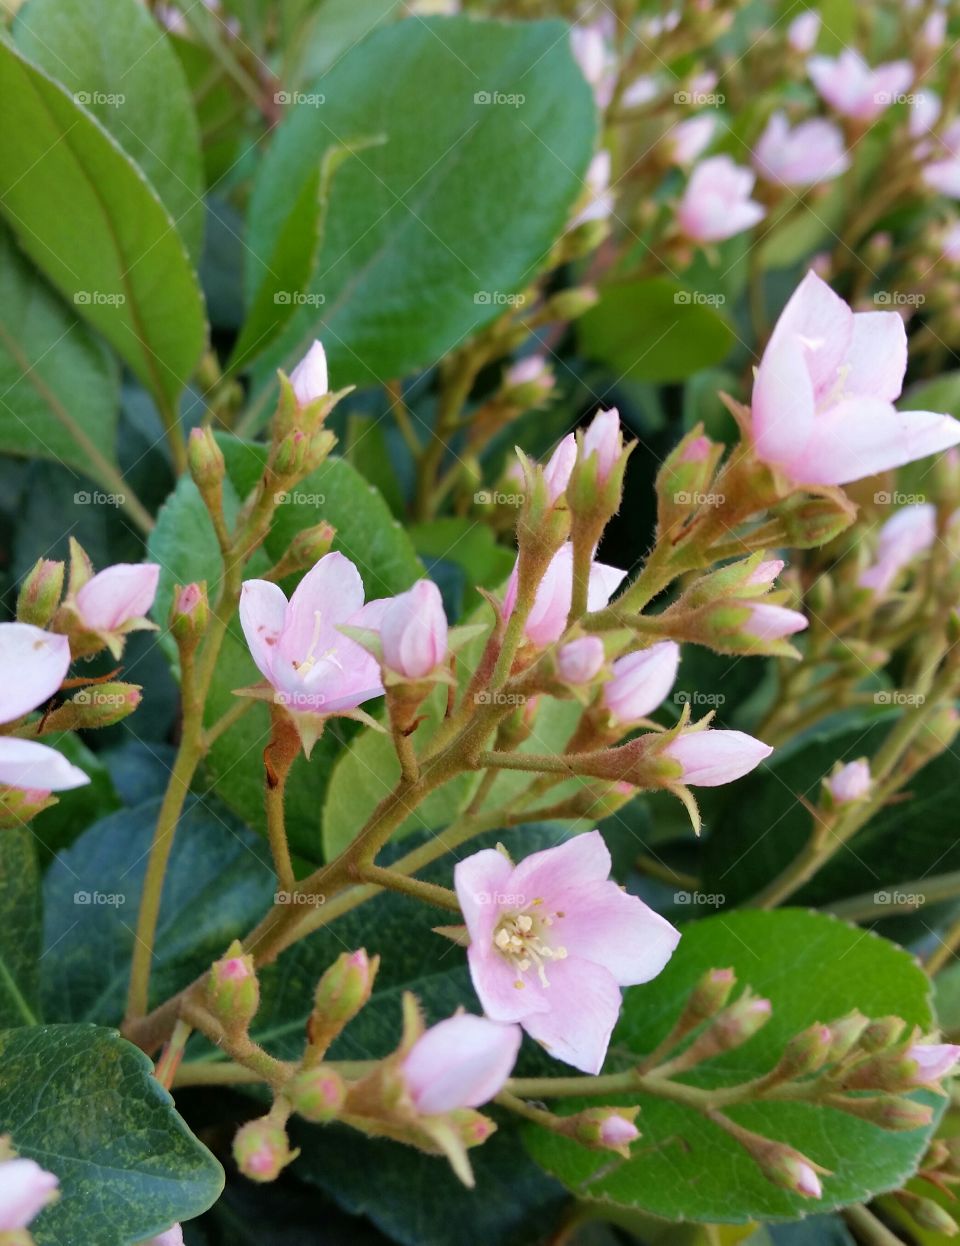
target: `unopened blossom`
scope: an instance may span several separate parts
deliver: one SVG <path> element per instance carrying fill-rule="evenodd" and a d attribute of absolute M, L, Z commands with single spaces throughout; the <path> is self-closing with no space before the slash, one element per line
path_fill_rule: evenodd
<path fill-rule="evenodd" d="M 807 1197 L 818 1199 L 822 1197 L 822 1185 L 815 1171 L 809 1164 L 801 1162 L 796 1165 L 796 1175 L 795 1188 L 797 1192 Z"/>
<path fill-rule="evenodd" d="M 749 602 L 749 616 L 743 624 L 742 629 L 746 634 L 760 640 L 778 640 L 808 628 L 808 620 L 803 614 L 785 607 L 764 602 Z"/>
<path fill-rule="evenodd" d="M 610 187 L 611 173 L 611 158 L 609 150 L 601 149 L 592 159 L 585 175 L 584 184 L 586 192 L 586 204 L 577 214 L 571 224 L 574 227 L 595 220 L 606 220 L 613 214 L 614 200 Z"/>
<path fill-rule="evenodd" d="M 881 528 L 875 562 L 860 575 L 858 583 L 878 596 L 886 594 L 901 571 L 932 546 L 936 537 L 936 507 L 930 503 L 920 503 L 906 506 L 897 511 Z"/>
<path fill-rule="evenodd" d="M 545 400 L 554 389 L 555 379 L 552 371 L 544 356 L 535 354 L 516 361 L 505 371 L 503 384 L 509 400 L 529 406 L 536 406 Z"/>
<path fill-rule="evenodd" d="M 182 1229 L 180 1224 L 175 1224 L 171 1228 L 160 1234 L 139 1244 L 139 1246 L 183 1246 L 184 1241 Z"/>
<path fill-rule="evenodd" d="M 720 786 L 734 781 L 755 769 L 774 749 L 742 731 L 709 730 L 682 732 L 663 749 L 662 755 L 679 763 L 683 769 L 679 781 L 688 786 Z"/>
<path fill-rule="evenodd" d="M 920 40 L 927 48 L 934 51 L 940 48 L 945 41 L 947 30 L 947 14 L 944 8 L 935 8 L 928 16 L 920 28 Z"/>
<path fill-rule="evenodd" d="M 601 485 L 606 482 L 617 463 L 623 451 L 623 440 L 618 409 L 614 408 L 606 411 L 599 410 L 583 434 L 583 457 L 585 462 L 592 456 L 596 456 L 597 483 Z"/>
<path fill-rule="evenodd" d="M 43 1209 L 55 1198 L 59 1180 L 55 1175 L 43 1169 L 33 1160 L 25 1158 L 12 1158 L 0 1162 L 0 1232 L 10 1232 L 25 1229 Z"/>
<path fill-rule="evenodd" d="M 340 625 L 377 628 L 389 603 L 386 598 L 365 604 L 362 580 L 354 564 L 336 551 L 322 557 L 301 581 L 288 602 L 280 586 L 264 580 L 245 581 L 240 600 L 240 622 L 255 664 L 275 691 L 275 699 L 292 710 L 317 715 L 328 715 L 351 710 L 383 692 L 378 663 L 371 654 L 339 630 Z"/>
<path fill-rule="evenodd" d="M 914 66 L 906 60 L 885 63 L 871 69 L 857 51 L 846 47 L 838 57 L 812 56 L 807 67 L 810 78 L 822 98 L 839 113 L 861 122 L 872 122 L 909 89 L 914 77 Z"/>
<path fill-rule="evenodd" d="M 960 1046 L 951 1044 L 917 1044 L 912 1045 L 905 1053 L 907 1059 L 914 1062 L 917 1070 L 914 1079 L 915 1085 L 925 1085 L 937 1082 L 952 1071 L 960 1058 Z"/>
<path fill-rule="evenodd" d="M 45 631 L 30 624 L 12 622 L 0 624 L 0 723 L 12 723 L 50 699 L 60 688 L 70 664 L 70 645 L 66 636 Z M 0 735 L 0 785 L 28 791 L 41 800 L 48 792 L 72 789 L 89 782 L 89 778 L 58 751 L 37 741 Z"/>
<path fill-rule="evenodd" d="M 603 687 L 602 696 L 604 705 L 615 719 L 623 723 L 635 722 L 647 717 L 658 708 L 672 688 L 676 678 L 680 657 L 680 648 L 675 642 L 667 640 L 654 644 L 650 648 L 618 658 L 612 665 L 612 677 Z"/>
<path fill-rule="evenodd" d="M 932 189 L 951 198 L 960 199 L 960 118 L 950 124 L 929 146 L 929 152 L 925 145 L 920 154 L 930 156 L 929 162 L 925 164 L 922 170 L 922 177 L 925 184 Z"/>
<path fill-rule="evenodd" d="M 780 558 L 761 561 L 750 574 L 746 582 L 750 587 L 772 587 L 785 564 Z"/>
<path fill-rule="evenodd" d="M 753 164 L 760 175 L 768 180 L 792 187 L 811 186 L 837 177 L 849 168 L 850 162 L 840 130 L 831 122 L 821 118 L 810 119 L 791 128 L 784 112 L 778 111 L 771 116 L 753 151 Z"/>
<path fill-rule="evenodd" d="M 460 861 L 454 872 L 455 887 L 470 937 L 468 958 L 473 984 L 487 1017 L 504 1023 L 517 1022 L 553 1056 L 587 1073 L 599 1073 L 621 1005 L 621 987 L 649 981 L 664 968 L 679 940 L 679 932 L 641 901 L 610 880 L 611 856 L 598 830 L 532 855 L 514 866 L 503 853 L 488 848 Z"/>
<path fill-rule="evenodd" d="M 872 785 L 872 781 L 869 763 L 866 759 L 862 758 L 845 764 L 837 772 L 826 779 L 825 784 L 836 804 L 844 804 L 863 799 L 869 795 Z"/>
<path fill-rule="evenodd" d="M 593 680 L 602 668 L 605 658 L 603 643 L 598 636 L 584 636 L 570 642 L 561 648 L 557 655 L 557 672 L 561 679 L 567 683 L 575 685 L 586 684 Z"/>
<path fill-rule="evenodd" d="M 921 89 L 912 94 L 908 126 L 910 137 L 919 138 L 929 133 L 939 117 L 942 105 L 939 95 L 930 89 Z"/>
<path fill-rule="evenodd" d="M 600 1129 L 600 1139 L 603 1144 L 610 1147 L 622 1147 L 635 1141 L 640 1135 L 639 1131 L 632 1121 L 623 1116 L 615 1113 L 606 1118 L 603 1122 Z"/>
<path fill-rule="evenodd" d="M 624 91 L 621 98 L 621 104 L 624 109 L 638 108 L 642 107 L 656 99 L 662 89 L 661 84 L 655 76 L 651 74 L 639 76 L 630 83 Z"/>
<path fill-rule="evenodd" d="M 475 1108 L 489 1101 L 502 1089 L 514 1066 L 522 1038 L 521 1029 L 515 1024 L 506 1024 L 461 1012 L 428 1029 L 413 1045 L 401 1064 L 402 1077 L 415 1107 L 422 1115 L 434 1115 L 464 1108 Z"/>
<path fill-rule="evenodd" d="M 327 361 L 323 345 L 316 339 L 305 355 L 290 374 L 290 381 L 299 405 L 304 406 L 322 397 L 329 392 Z"/>
<path fill-rule="evenodd" d="M 677 222 L 682 234 L 694 241 L 704 243 L 721 241 L 752 228 L 765 216 L 765 209 L 750 197 L 755 181 L 755 175 L 751 170 L 736 164 L 727 154 L 707 158 L 693 169 L 677 210 Z"/>
<path fill-rule="evenodd" d="M 568 542 L 555 555 L 536 591 L 533 606 L 525 622 L 524 633 L 528 640 L 540 647 L 554 643 L 565 631 L 572 601 L 573 579 L 573 544 Z M 591 611 L 603 608 L 626 576 L 626 572 L 614 567 L 594 561 L 590 571 L 587 609 Z M 516 564 L 506 587 L 503 605 L 504 618 L 509 618 L 516 605 L 518 581 Z"/>
<path fill-rule="evenodd" d="M 160 567 L 154 563 L 114 564 L 94 575 L 77 591 L 74 601 L 75 609 L 81 625 L 88 631 L 103 634 L 118 632 L 130 623 L 144 619 L 153 604 L 158 584 Z"/>
<path fill-rule="evenodd" d="M 814 273 L 807 273 L 778 319 L 757 371 L 752 398 L 752 432 L 757 455 L 797 485 L 841 485 L 941 451 L 960 442 L 960 423 L 950 416 L 925 411 L 901 412 L 892 405 L 900 393 L 907 359 L 906 336 L 903 321 L 896 312 L 855 312 Z"/>
<path fill-rule="evenodd" d="M 808 9 L 801 13 L 791 21 L 787 29 L 787 40 L 791 48 L 802 55 L 811 52 L 816 45 L 821 25 L 821 15 L 816 9 Z"/>
<path fill-rule="evenodd" d="M 671 128 L 661 141 L 660 148 L 665 158 L 673 164 L 683 167 L 693 164 L 702 154 L 710 144 L 716 129 L 716 118 L 709 114 L 702 114 L 677 123 Z"/>
<path fill-rule="evenodd" d="M 577 457 L 578 450 L 575 435 L 571 433 L 564 437 L 553 452 L 543 470 L 549 498 L 552 503 L 556 502 L 568 485 Z"/>
<path fill-rule="evenodd" d="M 439 588 L 430 580 L 422 579 L 410 589 L 389 600 L 383 611 L 379 629 L 384 662 L 387 668 L 407 679 L 421 679 L 433 672 L 444 660 L 447 654 L 448 625 Z"/>

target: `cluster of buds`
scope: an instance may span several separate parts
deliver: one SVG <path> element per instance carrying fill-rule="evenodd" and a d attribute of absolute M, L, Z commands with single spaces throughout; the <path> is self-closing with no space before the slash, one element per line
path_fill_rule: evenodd
<path fill-rule="evenodd" d="M 945 1203 L 954 1204 L 957 1196 L 953 1187 L 960 1183 L 960 1140 L 956 1136 L 934 1139 L 920 1165 L 916 1177 L 916 1184 L 926 1183 L 943 1196 Z M 922 1229 L 931 1230 L 948 1238 L 956 1237 L 960 1230 L 956 1214 L 951 1214 L 941 1203 L 918 1192 L 912 1185 L 897 1192 L 893 1197 L 910 1219 Z"/>
<path fill-rule="evenodd" d="M 330 392 L 325 352 L 320 342 L 316 340 L 288 377 L 280 373 L 280 399 L 272 425 L 272 440 L 269 463 L 278 490 L 298 480 L 320 465 L 333 447 L 335 440 L 333 433 L 323 427 L 325 419 L 350 388 L 337 392 Z"/>

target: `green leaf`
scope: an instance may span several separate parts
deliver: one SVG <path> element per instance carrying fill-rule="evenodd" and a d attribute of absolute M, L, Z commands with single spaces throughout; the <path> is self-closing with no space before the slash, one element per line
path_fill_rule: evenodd
<path fill-rule="evenodd" d="M 0 225 L 0 449 L 8 453 L 50 459 L 79 469 L 106 487 L 115 482 L 114 458 L 120 389 L 117 365 L 100 340 L 82 324 L 20 252 L 5 225 Z"/>
<path fill-rule="evenodd" d="M 174 1108 L 172 1098 L 154 1078 L 152 1060 L 113 1031 L 85 1024 L 23 1027 L 0 1033 L 0 1118 L 18 1154 L 35 1160 L 60 1179 L 60 1200 L 44 1209 L 30 1227 L 37 1246 L 63 1246 L 75 1242 L 90 1246 L 126 1246 L 165 1231 L 175 1222 L 197 1216 L 215 1201 L 223 1186 L 223 1170 L 208 1150 L 196 1140 Z"/>
<path fill-rule="evenodd" d="M 462 613 L 466 614 L 481 604 L 482 599 L 476 590 L 480 588 L 495 589 L 504 583 L 509 575 L 516 558 L 515 551 L 498 543 L 490 527 L 466 517 L 449 516 L 410 526 L 409 532 L 419 554 L 426 559 L 450 561 L 464 568 L 470 591 L 463 604 Z"/>
<path fill-rule="evenodd" d="M 0 911 L 4 915 L 0 927 L 0 1026 L 9 1027 L 34 1024 L 37 1019 L 39 988 L 39 963 L 41 943 L 41 912 L 39 870 L 31 831 L 26 827 L 6 830 L 0 833 Z"/>
<path fill-rule="evenodd" d="M 82 106 L 100 122 L 144 174 L 162 201 L 196 264 L 199 257 L 203 233 L 202 170 L 197 123 L 184 73 L 165 36 L 146 8 L 135 0 L 29 0 L 18 12 L 13 28 L 14 43 L 22 53 L 68 89 Z"/>
<path fill-rule="evenodd" d="M 55 748 L 63 754 L 89 777 L 90 781 L 87 785 L 61 795 L 57 804 L 42 812 L 31 824 L 31 829 L 41 864 L 44 868 L 54 856 L 72 843 L 93 822 L 117 809 L 121 803 L 101 755 L 94 754 L 74 732 L 44 736 L 43 743 Z"/>
<path fill-rule="evenodd" d="M 322 0 L 314 5 L 308 0 L 306 5 L 287 4 L 278 14 L 286 27 L 284 43 L 289 60 L 293 62 L 283 80 L 300 85 L 331 68 L 345 53 L 371 31 L 402 9 L 401 0 Z"/>
<path fill-rule="evenodd" d="M 580 343 L 585 356 L 610 366 L 619 376 L 632 380 L 664 382 L 679 381 L 702 369 L 717 365 L 724 360 L 733 343 L 732 329 L 717 307 L 697 300 L 698 294 L 667 278 L 658 277 L 605 286 L 599 302 L 579 322 Z"/>
<path fill-rule="evenodd" d="M 456 17 L 403 21 L 378 30 L 350 51 L 310 88 L 317 100 L 300 103 L 282 124 L 258 174 L 251 205 L 247 289 L 253 290 L 285 220 L 332 138 L 383 135 L 388 141 L 348 162 L 338 175 L 312 292 L 324 298 L 319 326 L 316 307 L 301 307 L 264 363 L 264 378 L 277 366 L 292 367 L 317 335 L 323 338 L 337 386 L 399 376 L 434 360 L 502 310 L 502 299 L 520 290 L 537 272 L 578 196 L 593 147 L 596 121 L 592 97 L 572 58 L 560 22 L 499 23 Z M 369 84 L 390 80 L 390 101 Z"/>
<path fill-rule="evenodd" d="M 5 123 L 0 132 L 0 209 L 31 259 L 119 353 L 166 411 L 171 409 L 199 359 L 207 334 L 197 278 L 167 211 L 135 165 L 97 121 L 72 99 L 69 93 L 7 44 L 0 43 L 0 94 L 6 105 Z"/>
<path fill-rule="evenodd" d="M 122 1017 L 144 870 L 160 801 L 153 801 L 109 815 L 91 827 L 52 864 L 44 880 L 44 947 L 41 992 L 46 1017 L 63 1021 L 117 1023 Z M 165 880 L 151 978 L 151 1002 L 159 1003 L 190 983 L 270 906 L 274 891 L 274 873 L 266 845 L 216 803 L 190 801 L 178 827 Z"/>
<path fill-rule="evenodd" d="M 607 1068 L 628 1067 L 637 1054 L 649 1053 L 669 1030 L 693 985 L 709 968 L 732 966 L 740 983 L 750 985 L 773 1005 L 771 1021 L 746 1043 L 684 1076 L 685 1081 L 705 1088 L 732 1085 L 763 1074 L 775 1065 L 788 1038 L 817 1021 L 828 1021 L 856 1008 L 871 1017 L 894 1014 L 926 1029 L 931 1023 L 928 980 L 912 957 L 889 942 L 823 915 L 797 910 L 746 911 L 711 917 L 684 928 L 682 940 L 664 972 L 650 984 L 627 989 L 621 1020 L 613 1036 Z M 533 1157 L 581 1197 L 638 1208 L 664 1218 L 726 1223 L 797 1218 L 811 1211 L 811 1202 L 767 1182 L 747 1153 L 711 1122 L 693 1110 L 649 1095 L 617 1096 L 616 1102 L 640 1103 L 642 1137 L 629 1161 L 616 1162 L 533 1126 L 525 1134 Z M 792 1145 L 829 1170 L 816 1211 L 820 1213 L 898 1186 L 914 1171 L 935 1127 L 892 1134 L 854 1117 L 816 1104 L 769 1102 L 730 1107 L 727 1115 L 743 1126 Z"/>

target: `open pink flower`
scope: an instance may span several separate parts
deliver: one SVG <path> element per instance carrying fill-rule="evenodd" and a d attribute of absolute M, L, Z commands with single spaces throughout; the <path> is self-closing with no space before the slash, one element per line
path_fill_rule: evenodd
<path fill-rule="evenodd" d="M 943 450 L 960 442 L 960 422 L 949 416 L 925 411 L 899 412 L 892 404 L 900 393 L 908 353 L 903 321 L 896 312 L 854 313 L 814 272 L 807 273 L 781 314 L 759 365 L 753 389 L 752 422 L 757 455 L 798 485 L 835 485 L 847 483 Z"/>
<path fill-rule="evenodd" d="M 750 198 L 756 175 L 750 170 L 738 165 L 727 155 L 716 155 L 705 160 L 694 168 L 678 207 L 677 219 L 680 230 L 690 240 L 705 243 L 721 241 L 751 228 L 765 216 L 765 208 Z"/>
<path fill-rule="evenodd" d="M 849 167 L 850 159 L 845 149 L 842 134 L 834 124 L 822 118 L 815 118 L 802 122 L 791 129 L 784 112 L 778 111 L 771 116 L 753 151 L 753 164 L 762 178 L 791 187 L 804 187 L 814 185 L 837 177 Z"/>
<path fill-rule="evenodd" d="M 599 21 L 581 26 L 573 26 L 570 31 L 570 45 L 572 53 L 585 79 L 592 89 L 598 107 L 603 110 L 610 104 L 616 84 L 618 68 L 616 56 L 607 41 L 604 31 Z"/>
<path fill-rule="evenodd" d="M 568 542 L 555 555 L 537 589 L 533 606 L 524 628 L 525 635 L 534 645 L 545 646 L 553 643 L 564 633 L 572 601 L 573 571 L 573 546 Z M 595 561 L 591 568 L 589 583 L 588 610 L 597 610 L 606 605 L 627 574 L 619 569 Z M 517 592 L 517 567 L 515 566 L 507 585 L 503 605 L 504 618 L 509 618 L 515 608 Z"/>
<path fill-rule="evenodd" d="M 0 723 L 14 722 L 48 700 L 60 687 L 70 665 L 70 646 L 67 637 L 23 623 L 2 623 L 0 627 Z M 54 791 L 71 789 L 89 782 L 89 778 L 56 750 L 37 741 L 4 736 L 0 740 L 0 785 L 35 792 L 38 796 Z"/>
<path fill-rule="evenodd" d="M 871 122 L 893 104 L 909 89 L 915 74 L 913 65 L 907 60 L 886 63 L 871 69 L 857 51 L 846 47 L 837 58 L 816 55 L 810 59 L 807 67 L 810 78 L 822 98 L 841 114 L 862 122 Z"/>
<path fill-rule="evenodd" d="M 712 787 L 730 783 L 750 772 L 772 753 L 773 749 L 750 735 L 738 731 L 708 730 L 683 732 L 663 749 L 663 755 L 681 764 L 683 770 L 679 781 L 686 785 Z"/>
<path fill-rule="evenodd" d="M 23 1158 L 14 1158 L 0 1162 L 0 1231 L 4 1232 L 25 1229 L 55 1195 L 59 1182 L 55 1175 L 43 1169 L 34 1160 Z"/>
<path fill-rule="evenodd" d="M 117 632 L 131 622 L 142 619 L 148 614 L 156 594 L 160 569 L 157 563 L 117 564 L 108 567 L 93 576 L 76 592 L 75 607 L 81 623 L 88 631 L 99 633 Z"/>
<path fill-rule="evenodd" d="M 338 630 L 341 624 L 370 628 L 379 627 L 390 599 L 380 599 L 364 605 L 364 588 L 356 567 L 343 555 L 335 551 L 322 557 L 300 582 L 289 601 L 277 584 L 256 579 L 244 582 L 240 604 L 240 622 L 252 656 L 261 673 L 275 691 L 275 699 L 293 711 L 318 715 L 329 715 L 349 711 L 383 692 L 377 659 Z"/>
<path fill-rule="evenodd" d="M 916 1085 L 927 1085 L 938 1081 L 952 1071 L 960 1058 L 960 1046 L 951 1044 L 918 1044 L 910 1047 L 905 1054 L 907 1059 L 911 1060 L 918 1066 L 914 1080 Z"/>
<path fill-rule="evenodd" d="M 901 571 L 932 546 L 936 537 L 936 508 L 931 502 L 905 506 L 884 523 L 879 536 L 875 563 L 860 574 L 858 584 L 879 596 L 885 596 Z"/>
<path fill-rule="evenodd" d="M 517 1022 L 554 1057 L 589 1073 L 599 1073 L 621 1005 L 620 987 L 649 981 L 664 968 L 679 940 L 679 932 L 635 896 L 629 895 L 609 879 L 611 856 L 598 830 L 532 855 L 515 866 L 500 851 L 483 850 L 458 863 L 454 873 L 455 887 L 471 940 L 467 955 L 474 986 L 486 1015 L 497 1022 Z"/>
<path fill-rule="evenodd" d="M 647 649 L 618 658 L 612 665 L 612 679 L 603 686 L 603 702 L 614 718 L 624 723 L 636 722 L 654 712 L 667 696 L 675 681 L 680 659 L 680 647 L 674 641 L 661 641 Z"/>
<path fill-rule="evenodd" d="M 436 669 L 445 659 L 447 652 L 448 625 L 439 588 L 430 580 L 422 579 L 410 589 L 388 601 L 380 623 L 380 633 L 384 663 L 392 671 L 408 679 L 422 679 Z"/>
<path fill-rule="evenodd" d="M 522 1036 L 519 1027 L 513 1024 L 504 1024 L 461 1012 L 428 1029 L 414 1044 L 402 1063 L 403 1077 L 416 1109 L 424 1115 L 433 1115 L 465 1108 L 476 1108 L 492 1099 L 502 1088 L 514 1067 Z"/>
<path fill-rule="evenodd" d="M 324 349 L 321 343 L 315 340 L 305 355 L 290 374 L 290 381 L 298 403 L 303 406 L 324 396 L 329 390 L 327 363 Z"/>

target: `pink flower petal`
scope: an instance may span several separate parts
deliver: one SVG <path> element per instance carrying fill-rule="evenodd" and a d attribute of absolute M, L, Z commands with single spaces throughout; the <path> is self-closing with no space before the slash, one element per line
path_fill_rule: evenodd
<path fill-rule="evenodd" d="M 606 880 L 610 874 L 611 856 L 602 835 L 597 829 L 577 835 L 555 847 L 540 851 L 525 858 L 515 869 L 508 880 L 507 891 L 523 898 L 518 907 L 525 907 L 540 899 L 552 907 L 554 897 L 572 888 Z"/>
<path fill-rule="evenodd" d="M 765 351 L 755 377 L 751 413 L 752 432 L 758 456 L 765 462 L 780 465 L 788 465 L 805 452 L 815 420 L 815 396 L 806 353 L 800 338 L 775 333 Z"/>
<path fill-rule="evenodd" d="M 552 901 L 565 915 L 555 920 L 553 930 L 556 941 L 574 952 L 577 958 L 602 966 L 611 973 L 619 985 L 624 986 L 647 982 L 661 972 L 679 942 L 680 932 L 637 897 L 624 891 L 614 882 L 608 880 L 580 885 Z M 554 976 L 552 965 L 549 971 L 552 990 Z"/>
<path fill-rule="evenodd" d="M 899 397 L 907 364 L 907 343 L 905 327 L 901 316 L 895 312 L 866 312 L 853 314 L 853 329 L 849 350 L 843 365 L 845 371 L 843 383 L 845 393 L 875 397 L 892 403 Z"/>
<path fill-rule="evenodd" d="M 25 623 L 1 623 L 0 628 L 0 722 L 10 722 L 21 717 L 49 699 L 60 687 L 70 665 L 70 646 L 66 636 L 55 634 Z"/>
<path fill-rule="evenodd" d="M 239 610 L 241 626 L 252 657 L 260 672 L 266 679 L 271 680 L 272 662 L 283 627 L 288 602 L 283 592 L 276 584 L 261 580 L 251 580 L 243 582 Z"/>
<path fill-rule="evenodd" d="M 504 854 L 494 849 L 484 849 L 458 862 L 454 869 L 454 884 L 459 904 L 472 942 L 485 945 L 489 943 L 500 915 L 497 897 L 508 894 L 508 884 L 514 868 Z"/>
<path fill-rule="evenodd" d="M 55 1175 L 41 1168 L 35 1161 L 25 1158 L 14 1158 L 0 1162 L 0 1232 L 24 1230 L 48 1203 L 59 1185 L 59 1180 Z"/>
<path fill-rule="evenodd" d="M 404 1077 L 417 1110 L 425 1115 L 433 1115 L 462 1108 L 475 1108 L 487 1102 L 499 1092 L 513 1069 L 522 1037 L 519 1026 L 501 1025 L 487 1019 L 463 1013 L 449 1018 L 430 1028 L 417 1040 L 403 1063 Z"/>
<path fill-rule="evenodd" d="M 524 1019 L 523 1028 L 554 1057 L 588 1074 L 598 1074 L 603 1066 L 611 1034 L 619 1016 L 621 1001 L 620 989 L 610 972 L 575 955 L 550 964 L 550 1011 L 533 1013 Z"/>
<path fill-rule="evenodd" d="M 143 563 L 139 564 L 117 564 L 106 568 L 94 576 L 76 593 L 76 607 L 83 623 L 90 631 L 101 632 L 114 631 L 130 620 L 146 616 L 155 598 L 160 569 L 158 564 Z"/>
<path fill-rule="evenodd" d="M 45 792 L 68 790 L 90 783 L 89 777 L 56 750 L 37 741 L 8 737 L 0 737 L 0 785 Z"/>
<path fill-rule="evenodd" d="M 287 610 L 279 650 L 284 658 L 302 662 L 307 656 L 317 632 L 318 625 L 331 630 L 338 624 L 344 622 L 361 608 L 364 601 L 364 588 L 359 572 L 352 562 L 339 552 L 332 552 L 322 557 L 302 579 L 292 595 Z"/>
<path fill-rule="evenodd" d="M 683 767 L 682 782 L 692 786 L 719 786 L 733 781 L 750 772 L 774 751 L 771 747 L 743 732 L 710 729 L 678 735 L 664 750 L 664 755 L 678 761 Z"/>

